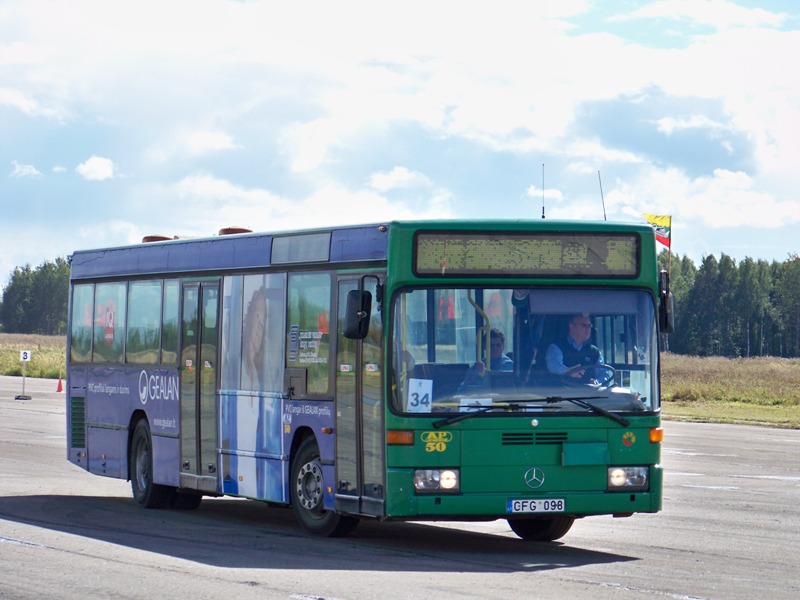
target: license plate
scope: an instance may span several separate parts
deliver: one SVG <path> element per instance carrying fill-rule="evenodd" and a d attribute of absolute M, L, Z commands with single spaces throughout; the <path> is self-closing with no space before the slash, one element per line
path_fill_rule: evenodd
<path fill-rule="evenodd" d="M 509 499 L 507 502 L 507 513 L 560 513 L 565 511 L 565 499 Z"/>

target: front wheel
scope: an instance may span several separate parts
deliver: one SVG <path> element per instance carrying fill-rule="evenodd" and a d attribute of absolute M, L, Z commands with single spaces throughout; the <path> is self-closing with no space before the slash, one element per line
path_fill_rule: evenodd
<path fill-rule="evenodd" d="M 314 438 L 308 438 L 302 442 L 292 462 L 291 475 L 291 496 L 292 506 L 297 520 L 301 527 L 311 534 L 327 537 L 336 537 L 345 535 L 353 530 L 358 524 L 358 519 L 351 516 L 346 516 L 324 509 L 323 504 L 324 484 L 319 450 Z"/>
<path fill-rule="evenodd" d="M 130 477 L 133 497 L 143 508 L 163 508 L 169 505 L 175 490 L 167 486 L 153 484 L 153 469 L 152 440 L 149 426 L 146 420 L 142 418 L 135 426 L 130 446 Z"/>
<path fill-rule="evenodd" d="M 570 516 L 555 516 L 555 517 L 520 519 L 507 519 L 512 530 L 522 539 L 532 541 L 554 541 L 564 536 L 570 529 L 574 522 L 575 518 Z"/>

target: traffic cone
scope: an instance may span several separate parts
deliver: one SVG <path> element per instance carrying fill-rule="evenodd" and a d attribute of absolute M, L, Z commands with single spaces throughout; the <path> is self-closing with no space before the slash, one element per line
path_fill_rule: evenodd
<path fill-rule="evenodd" d="M 57 388 L 56 392 L 63 392 L 63 387 L 62 380 L 60 377 L 58 380 Z"/>

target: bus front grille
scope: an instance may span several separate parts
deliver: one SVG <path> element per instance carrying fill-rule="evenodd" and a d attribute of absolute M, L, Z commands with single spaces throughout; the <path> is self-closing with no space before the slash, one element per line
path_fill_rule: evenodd
<path fill-rule="evenodd" d="M 501 434 L 501 444 L 505 446 L 538 445 L 551 445 L 560 444 L 567 441 L 567 432 L 505 432 Z"/>

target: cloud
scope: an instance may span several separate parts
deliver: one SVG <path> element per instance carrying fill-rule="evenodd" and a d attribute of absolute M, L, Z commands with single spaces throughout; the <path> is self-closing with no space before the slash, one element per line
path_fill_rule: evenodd
<path fill-rule="evenodd" d="M 75 171 L 86 180 L 97 181 L 101 181 L 113 178 L 115 174 L 116 168 L 112 160 L 94 155 L 87 160 L 76 167 Z"/>
<path fill-rule="evenodd" d="M 703 128 L 712 129 L 730 129 L 730 127 L 715 121 L 704 115 L 699 114 L 685 117 L 664 117 L 657 120 L 657 130 L 671 136 L 673 132 L 696 128 L 699 129 Z"/>
<path fill-rule="evenodd" d="M 286 127 L 281 139 L 281 143 L 283 150 L 289 157 L 292 172 L 301 174 L 313 171 L 331 162 L 329 155 L 330 149 L 345 136 L 353 133 L 353 128 L 346 123 L 344 119 L 335 119 L 321 118 L 303 123 L 295 123 Z"/>
<path fill-rule="evenodd" d="M 113 220 L 103 223 L 102 228 L 92 224 L 77 228 L 77 234 L 76 239 L 72 242 L 77 247 L 95 248 L 108 247 L 113 247 L 141 242 L 143 235 L 142 231 L 138 226 L 126 221 L 120 220 Z"/>
<path fill-rule="evenodd" d="M 196 173 L 170 185 L 141 187 L 128 204 L 140 206 L 140 228 L 144 227 L 152 229 L 143 233 L 160 233 L 183 236 L 208 236 L 227 226 L 244 226 L 256 231 L 273 231 L 335 226 L 356 223 L 389 221 L 395 219 L 450 218 L 454 216 L 451 206 L 452 195 L 445 189 L 432 189 L 411 198 L 389 198 L 372 188 L 350 188 L 335 181 L 322 181 L 306 194 L 295 198 L 286 197 L 262 188 L 241 186 L 208 173 Z M 191 212 L 191 221 L 183 216 Z M 176 229 L 176 225 L 183 226 L 182 230 Z"/>
<path fill-rule="evenodd" d="M 145 155 L 149 160 L 159 163 L 168 163 L 176 158 L 182 160 L 196 158 L 219 152 L 241 149 L 243 147 L 235 143 L 233 136 L 223 131 L 212 129 L 201 129 L 190 131 L 179 128 L 146 150 Z"/>
<path fill-rule="evenodd" d="M 541 188 L 539 188 L 535 185 L 531 185 L 526 191 L 527 196 L 534 199 L 539 199 L 552 200 L 558 203 L 564 201 L 564 195 L 560 190 L 552 188 L 545 188 L 543 193 Z"/>
<path fill-rule="evenodd" d="M 283 222 L 289 228 L 313 226 L 318 227 L 349 224 L 356 222 L 378 222 L 394 220 L 451 218 L 454 216 L 450 204 L 451 196 L 446 190 L 436 189 L 429 195 L 413 202 L 390 199 L 371 190 L 352 190 L 333 181 L 321 186 L 295 206 L 291 212 L 285 215 Z M 353 210 L 360 207 L 369 208 L 368 215 L 353 220 Z"/>
<path fill-rule="evenodd" d="M 42 173 L 37 170 L 33 165 L 21 164 L 15 160 L 11 162 L 13 169 L 9 177 L 16 178 L 37 178 L 42 177 Z"/>
<path fill-rule="evenodd" d="M 671 214 L 675 220 L 690 224 L 701 231 L 705 228 L 718 229 L 733 227 L 752 227 L 773 229 L 800 222 L 800 201 L 782 199 L 780 194 L 759 188 L 761 182 L 743 172 L 717 169 L 709 176 L 690 178 L 678 169 L 661 169 L 649 168 L 643 170 L 629 182 L 618 181 L 614 190 L 606 196 L 606 202 L 630 217 L 637 217 L 642 213 Z"/>
<path fill-rule="evenodd" d="M 784 13 L 777 13 L 757 8 L 747 8 L 726 0 L 662 0 L 647 4 L 623 17 L 617 17 L 617 20 L 642 19 L 669 19 L 679 21 L 689 22 L 712 27 L 718 30 L 724 30 L 736 27 L 780 27 L 789 16 Z"/>
<path fill-rule="evenodd" d="M 66 118 L 66 114 L 63 110 L 42 105 L 42 103 L 30 97 L 31 96 L 16 89 L 4 88 L 0 88 L 0 106 L 9 106 L 21 112 L 28 117 L 43 117 L 56 120 L 62 120 Z M 0 67 L 4 65 L 0 61 Z"/>
<path fill-rule="evenodd" d="M 369 178 L 368 185 L 377 191 L 384 192 L 400 189 L 405 189 L 417 187 L 429 187 L 432 183 L 430 179 L 423 174 L 418 172 L 413 172 L 405 167 L 397 166 L 388 172 L 377 172 L 372 174 Z"/>
<path fill-rule="evenodd" d="M 709 97 L 675 96 L 656 86 L 650 86 L 632 94 L 621 95 L 607 100 L 585 102 L 577 113 L 571 131 L 579 139 L 602 140 L 602 148 L 615 151 L 614 155 L 596 153 L 594 157 L 619 163 L 638 164 L 656 164 L 666 167 L 678 166 L 693 176 L 709 175 L 717 168 L 732 170 L 752 170 L 756 162 L 757 147 L 748 130 L 737 125 L 734 115 L 727 113 L 722 98 Z M 570 152 L 578 154 L 587 144 L 572 143 L 569 147 Z"/>
<path fill-rule="evenodd" d="M 188 136 L 187 141 L 187 146 L 191 154 L 195 156 L 203 155 L 212 152 L 236 149 L 241 148 L 234 143 L 233 139 L 229 134 L 218 131 L 196 131 Z"/>

